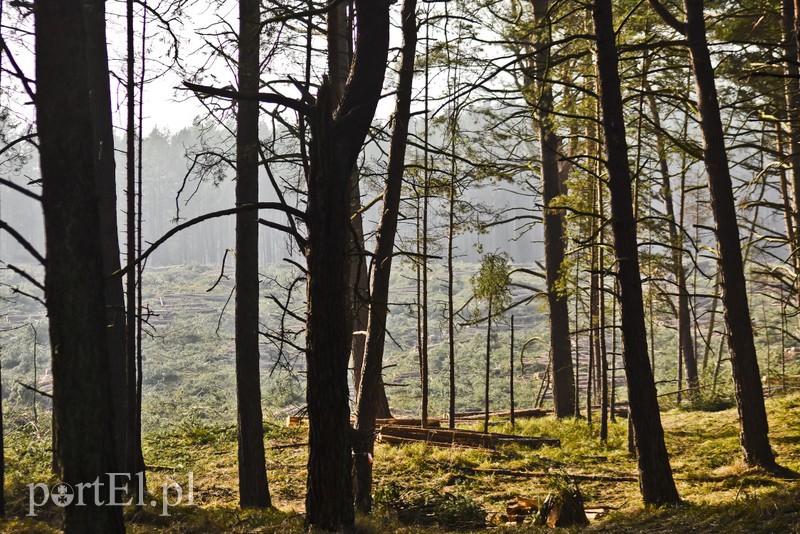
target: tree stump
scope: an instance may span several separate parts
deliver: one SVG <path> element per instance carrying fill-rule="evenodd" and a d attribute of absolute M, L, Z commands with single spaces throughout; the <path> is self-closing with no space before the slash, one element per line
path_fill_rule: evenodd
<path fill-rule="evenodd" d="M 575 487 L 570 489 L 566 489 L 557 494 L 552 494 L 548 495 L 539 508 L 537 515 L 536 523 L 541 525 L 545 524 L 553 528 L 558 527 L 567 527 L 579 525 L 587 525 L 589 522 L 585 512 L 582 495 L 578 489 Z"/>

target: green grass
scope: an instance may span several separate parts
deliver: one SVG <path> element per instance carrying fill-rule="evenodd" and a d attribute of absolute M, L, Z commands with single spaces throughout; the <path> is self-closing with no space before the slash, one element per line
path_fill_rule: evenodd
<path fill-rule="evenodd" d="M 597 423 L 590 428 L 584 420 L 548 418 L 521 420 L 515 428 L 498 420 L 493 431 L 560 438 L 562 446 L 532 450 L 510 445 L 495 451 L 475 449 L 430 447 L 422 444 L 398 447 L 381 444 L 376 449 L 374 469 L 377 507 L 375 515 L 357 519 L 361 533 L 395 532 L 442 532 L 456 528 L 472 532 L 483 531 L 478 525 L 486 513 L 504 511 L 506 502 L 519 496 L 541 499 L 571 483 L 578 484 L 588 507 L 606 506 L 613 511 L 587 527 L 586 532 L 800 532 L 800 482 L 777 479 L 741 464 L 735 409 L 707 413 L 676 408 L 661 414 L 677 486 L 686 505 L 674 508 L 652 509 L 642 507 L 636 481 L 614 480 L 620 477 L 636 477 L 636 462 L 627 453 L 627 425 L 623 419 L 609 425 L 609 442 L 600 444 Z M 126 509 L 130 533 L 170 532 L 181 533 L 234 532 L 301 532 L 306 462 L 305 427 L 287 428 L 270 423 L 265 426 L 268 470 L 275 509 L 262 511 L 238 510 L 235 428 L 228 424 L 211 424 L 197 418 L 184 418 L 168 430 L 146 432 L 143 449 L 148 467 L 148 486 L 158 506 Z M 32 481 L 55 482 L 50 472 L 49 435 L 28 425 L 8 429 L 6 448 L 6 491 L 9 516 L 0 522 L 1 532 L 58 532 L 60 510 L 43 506 L 37 519 L 27 518 L 27 484 Z M 800 394 L 768 399 L 773 446 L 782 465 L 800 472 Z M 169 517 L 161 517 L 161 486 L 171 482 L 186 483 L 189 471 L 194 477 L 194 505 L 171 507 Z M 526 524 L 514 528 L 495 525 L 498 532 L 546 532 L 544 528 Z M 535 472 L 536 476 L 523 478 L 506 472 Z"/>
<path fill-rule="evenodd" d="M 609 506 L 615 511 L 588 528 L 593 532 L 799 532 L 798 483 L 777 480 L 741 464 L 736 411 L 730 402 L 730 377 L 725 363 L 717 393 L 693 405 L 685 401 L 677 407 L 674 397 L 661 397 L 663 426 L 679 492 L 688 506 L 664 510 L 643 510 L 636 481 L 612 481 L 636 476 L 637 465 L 627 452 L 627 425 L 624 419 L 610 425 L 608 443 L 599 442 L 599 416 L 590 429 L 584 420 L 544 418 L 518 421 L 516 429 L 497 419 L 491 431 L 560 438 L 562 445 L 533 451 L 510 445 L 496 451 L 410 446 L 378 445 L 375 456 L 375 481 L 378 491 L 395 486 L 410 509 L 423 510 L 432 520 L 423 525 L 389 507 L 357 521 L 362 532 L 440 532 L 457 522 L 451 516 L 482 510 L 489 513 L 504 510 L 506 502 L 518 496 L 542 499 L 571 481 L 577 482 L 589 506 Z M 302 532 L 307 454 L 304 446 L 275 448 L 307 441 L 304 430 L 280 425 L 288 410 L 305 402 L 302 379 L 279 366 L 269 375 L 276 352 L 264 345 L 262 380 L 266 426 L 267 465 L 275 510 L 242 512 L 237 506 L 237 484 L 232 307 L 221 312 L 233 282 L 225 279 L 210 295 L 205 293 L 220 273 L 218 267 L 189 266 L 147 270 L 146 299 L 161 314 L 145 344 L 144 449 L 150 490 L 159 504 L 162 485 L 175 481 L 185 485 L 189 471 L 194 474 L 195 506 L 174 507 L 170 518 L 159 517 L 160 507 L 126 510 L 130 532 Z M 55 483 L 51 469 L 48 401 L 38 398 L 39 425 L 32 425 L 32 396 L 17 381 L 33 384 L 31 327 L 5 332 L 2 342 L 4 409 L 6 428 L 6 494 L 10 517 L 0 522 L 0 532 L 58 532 L 59 509 L 43 507 L 39 519 L 25 518 L 29 482 Z M 418 411 L 419 381 L 415 376 L 416 321 L 407 304 L 392 307 L 389 327 L 400 346 L 387 342 L 387 382 L 407 384 L 387 391 L 397 414 Z M 460 329 L 457 341 L 458 411 L 482 407 L 484 328 L 473 327 Z M 541 309 L 531 306 L 516 316 L 518 345 L 533 338 L 525 354 L 526 372 L 515 384 L 519 406 L 527 406 L 540 384 L 532 373 L 544 369 L 547 320 Z M 800 472 L 800 393 L 768 400 L 772 444 L 781 464 Z M 447 399 L 446 346 L 442 325 L 431 319 L 431 414 L 445 412 Z M 508 408 L 508 332 L 499 328 L 492 355 L 492 409 Z M 32 317 L 39 334 L 37 379 L 47 388 L 49 351 L 44 317 L 36 306 L 22 299 L 8 309 L 18 317 Z M 674 331 L 657 327 L 656 379 L 674 377 Z M 439 272 L 432 273 L 432 317 L 440 317 L 443 292 Z M 393 288 L 397 302 L 411 302 L 412 280 L 398 277 Z M 462 265 L 456 304 L 466 302 L 470 265 Z M 262 321 L 275 328 L 277 319 L 275 307 L 264 305 Z M 496 527 L 498 532 L 545 532 L 534 526 Z M 265 274 L 285 281 L 292 275 L 286 268 L 276 268 Z M 766 373 L 766 335 L 756 339 Z M 496 470 L 534 472 L 537 476 L 525 478 L 501 474 Z M 778 340 L 771 339 L 772 374 L 776 369 Z M 434 500 L 445 495 L 433 512 L 418 503 Z M 790 361 L 786 374 L 796 374 L 800 361 Z M 675 384 L 664 383 L 661 391 L 674 391 Z M 769 310 L 765 324 L 774 319 Z"/>

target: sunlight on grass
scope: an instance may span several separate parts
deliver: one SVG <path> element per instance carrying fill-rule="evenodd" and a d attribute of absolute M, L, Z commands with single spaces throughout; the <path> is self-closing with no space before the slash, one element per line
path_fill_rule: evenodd
<path fill-rule="evenodd" d="M 515 427 L 499 419 L 491 429 L 496 432 L 558 438 L 562 445 L 532 450 L 519 445 L 507 445 L 495 450 L 432 446 L 421 443 L 402 446 L 376 445 L 374 471 L 376 514 L 357 518 L 358 531 L 367 534 L 389 532 L 444 532 L 458 526 L 469 533 L 485 530 L 476 526 L 484 513 L 503 512 L 508 501 L 521 497 L 541 499 L 570 483 L 579 486 L 588 507 L 604 506 L 612 509 L 605 517 L 586 528 L 586 532 L 793 532 L 800 528 L 800 489 L 797 482 L 777 479 L 742 464 L 735 409 L 704 413 L 675 407 L 661 414 L 676 482 L 686 506 L 663 509 L 643 509 L 636 478 L 637 464 L 627 451 L 627 420 L 610 423 L 608 443 L 600 443 L 598 423 L 589 427 L 583 419 L 556 420 L 552 417 L 519 420 Z M 240 511 L 237 502 L 236 427 L 189 417 L 162 431 L 145 433 L 144 442 L 148 487 L 157 506 L 125 509 L 129 533 L 171 532 L 190 533 L 222 532 L 287 533 L 303 532 L 307 426 L 290 428 L 266 422 L 265 441 L 271 495 L 276 509 Z M 27 485 L 31 480 L 50 482 L 50 435 L 27 426 L 8 430 L 6 488 L 9 516 L 0 522 L 1 532 L 58 532 L 60 509 L 43 506 L 38 518 L 27 518 Z M 780 463 L 795 470 L 800 466 L 800 394 L 767 399 L 773 442 Z M 172 482 L 184 483 L 190 471 L 194 482 L 194 506 L 173 506 L 168 517 L 161 516 L 161 487 Z M 496 526 L 493 532 L 545 533 L 543 528 L 526 524 L 513 527 Z"/>

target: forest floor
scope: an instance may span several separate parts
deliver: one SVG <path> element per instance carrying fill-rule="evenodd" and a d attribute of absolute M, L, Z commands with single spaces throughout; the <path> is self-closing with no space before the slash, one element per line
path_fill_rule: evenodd
<path fill-rule="evenodd" d="M 774 478 L 742 465 L 735 408 L 711 413 L 673 409 L 662 414 L 674 475 L 684 506 L 656 509 L 642 507 L 636 479 L 636 464 L 627 451 L 627 425 L 624 419 L 611 424 L 607 444 L 599 442 L 597 422 L 590 429 L 584 420 L 557 421 L 551 417 L 518 421 L 515 430 L 506 422 L 497 422 L 492 431 L 560 438 L 562 446 L 530 450 L 511 445 L 494 451 L 458 448 L 438 448 L 420 444 L 400 446 L 378 445 L 375 456 L 376 514 L 358 520 L 359 530 L 366 533 L 451 531 L 521 533 L 550 531 L 526 522 L 518 526 L 506 526 L 494 519 L 517 497 L 539 499 L 570 484 L 577 484 L 588 508 L 607 509 L 582 532 L 707 533 L 800 532 L 800 481 Z M 275 509 L 256 511 L 238 510 L 235 427 L 187 423 L 144 436 L 144 453 L 148 469 L 148 488 L 155 494 L 152 507 L 126 507 L 128 533 L 302 532 L 306 458 L 306 428 L 266 424 L 265 430 L 270 488 Z M 57 483 L 49 472 L 49 436 L 22 427 L 6 432 L 6 481 L 7 517 L 0 521 L 0 532 L 58 532 L 60 510 L 50 503 L 35 510 L 37 517 L 28 517 L 30 482 Z M 800 472 L 800 393 L 768 399 L 772 443 L 781 465 Z M 161 512 L 161 487 L 172 482 L 183 486 L 185 503 Z M 189 472 L 193 478 L 193 505 L 186 504 Z"/>

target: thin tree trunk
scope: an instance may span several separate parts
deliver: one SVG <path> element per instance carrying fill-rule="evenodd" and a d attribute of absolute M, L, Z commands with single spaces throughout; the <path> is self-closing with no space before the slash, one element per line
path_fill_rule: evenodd
<path fill-rule="evenodd" d="M 484 417 L 484 423 L 483 432 L 488 433 L 489 422 L 490 404 L 489 390 L 490 388 L 490 366 L 492 318 L 493 311 L 492 307 L 493 303 L 493 299 L 490 294 L 488 301 L 488 312 L 487 325 L 486 342 L 485 365 L 485 397 L 484 406 L 485 410 Z"/>
<path fill-rule="evenodd" d="M 421 389 L 421 426 L 427 426 L 429 397 L 429 369 L 428 346 L 428 260 L 429 198 L 430 190 L 429 159 L 426 155 L 425 172 L 422 200 L 423 204 L 422 211 L 422 225 L 420 235 L 422 242 L 422 255 L 420 259 L 421 265 L 420 323 L 421 329 L 420 338 L 421 342 L 419 354 L 419 358 Z M 428 137 L 426 132 L 426 147 Z M 427 133 L 427 124 L 425 128 Z"/>
<path fill-rule="evenodd" d="M 689 299 L 683 262 L 683 241 L 674 208 L 671 184 L 659 112 L 649 83 L 645 81 L 645 90 L 648 94 L 647 101 L 651 116 L 655 129 L 658 157 L 659 172 L 662 180 L 661 192 L 665 207 L 672 250 L 672 264 L 673 272 L 678 288 L 678 305 L 679 339 L 680 351 L 683 357 L 688 385 L 692 392 L 692 397 L 696 394 L 699 383 L 696 354 L 694 348 L 694 340 L 691 334 L 691 321 L 689 305 Z M 679 385 L 678 390 L 682 389 Z"/>
<path fill-rule="evenodd" d="M 366 339 L 366 349 L 361 386 L 357 399 L 357 439 L 354 445 L 354 485 L 356 509 L 362 513 L 370 513 L 372 505 L 372 466 L 371 457 L 374 452 L 374 429 L 379 407 L 376 398 L 383 390 L 381 378 L 386 331 L 390 278 L 402 190 L 409 123 L 417 37 L 416 0 L 404 0 L 401 17 L 404 37 L 392 136 L 389 149 L 389 158 L 386 183 L 383 196 L 383 208 L 377 233 L 375 250 L 372 265 L 371 288 L 371 302 Z"/>
<path fill-rule="evenodd" d="M 633 201 L 622 102 L 611 0 L 595 0 L 593 14 L 597 44 L 597 60 L 602 111 L 602 121 L 605 134 L 612 221 L 615 251 L 617 256 L 625 367 L 628 385 L 628 394 L 639 468 L 639 484 L 645 504 L 663 505 L 680 501 L 673 479 L 663 434 L 653 375 L 647 360 L 647 335 L 644 322 L 644 312 L 636 236 L 636 222 L 633 216 Z"/>
<path fill-rule="evenodd" d="M 781 164 L 779 172 L 779 179 L 784 219 L 786 231 L 787 243 L 789 250 L 789 256 L 792 260 L 792 265 L 795 269 L 795 273 L 800 272 L 797 268 L 795 249 L 795 236 L 793 220 L 793 211 L 791 205 L 791 197 L 789 191 L 789 183 L 785 166 Z M 782 127 L 779 123 L 776 123 L 776 149 L 778 153 L 778 157 L 783 160 L 785 156 Z"/>
<path fill-rule="evenodd" d="M 601 228 L 600 235 L 601 248 L 599 250 L 598 266 L 599 278 L 598 311 L 598 341 L 601 415 L 600 434 L 600 440 L 605 443 L 608 437 L 609 400 L 608 381 L 608 365 L 605 323 L 605 250 L 603 246 L 605 242 L 605 231 Z M 604 215 L 603 184 L 598 180 L 598 214 Z"/>
<path fill-rule="evenodd" d="M 143 357 L 142 347 L 143 329 L 143 265 L 141 261 L 136 267 L 136 307 L 138 311 L 136 325 L 136 375 L 134 419 L 134 434 L 132 439 L 136 445 L 136 465 L 133 470 L 139 478 L 137 485 L 146 491 L 146 478 L 144 458 L 141 446 L 142 430 Z M 142 253 L 143 203 L 143 107 L 144 99 L 142 90 L 138 105 L 138 127 L 137 170 L 136 239 L 136 255 L 137 259 Z M 141 46 L 139 87 L 144 88 L 146 76 L 147 24 L 147 10 L 143 8 L 142 13 Z"/>
<path fill-rule="evenodd" d="M 545 248 L 545 265 L 550 328 L 549 332 L 553 366 L 553 393 L 556 416 L 560 418 L 576 415 L 576 378 L 573 370 L 569 332 L 568 297 L 557 289 L 562 264 L 564 260 L 564 211 L 549 207 L 561 193 L 558 163 L 558 151 L 559 141 L 556 133 L 553 113 L 554 99 L 551 83 L 546 83 L 550 61 L 549 24 L 550 0 L 532 0 L 534 21 L 539 28 L 534 59 L 537 87 L 537 120 L 542 176 L 544 212 L 543 216 Z"/>
<path fill-rule="evenodd" d="M 60 480 L 75 488 L 80 483 L 89 484 L 98 478 L 104 485 L 109 483 L 108 473 L 118 472 L 113 443 L 113 417 L 104 293 L 104 282 L 98 199 L 94 120 L 89 99 L 90 89 L 89 62 L 95 59 L 87 53 L 89 37 L 82 0 L 38 3 L 34 12 L 37 93 L 36 108 L 42 179 L 42 200 L 47 248 L 45 291 L 49 319 L 52 356 L 54 428 Z M 124 533 L 122 507 L 96 505 L 93 498 L 86 498 L 86 506 L 68 506 L 64 508 L 64 529 L 66 533 Z"/>
<path fill-rule="evenodd" d="M 786 76 L 784 83 L 787 125 L 789 134 L 789 157 L 794 195 L 795 199 L 794 209 L 789 209 L 787 216 L 787 236 L 790 246 L 790 256 L 796 273 L 800 272 L 800 243 L 797 239 L 795 229 L 800 227 L 796 223 L 800 223 L 800 211 L 797 204 L 797 195 L 800 190 L 800 69 L 798 65 L 799 53 L 795 23 L 795 4 L 793 0 L 782 0 L 782 37 L 785 50 L 784 68 Z M 786 183 L 785 169 L 781 166 L 781 188 L 784 201 L 787 205 L 791 205 L 791 200 Z M 794 288 L 798 299 L 800 299 L 800 277 L 796 282 Z M 781 133 L 778 137 L 780 145 Z M 779 132 L 782 126 L 778 125 Z"/>
<path fill-rule="evenodd" d="M 134 33 L 133 0 L 126 0 L 127 59 L 126 66 L 126 185 L 127 189 L 126 194 L 127 207 L 126 212 L 126 256 L 129 264 L 136 259 L 136 189 L 135 142 L 136 138 L 135 117 L 136 84 L 134 74 Z M 140 443 L 136 442 L 136 384 L 137 380 L 136 365 L 136 325 L 138 312 L 136 308 L 136 272 L 134 268 L 126 276 L 126 355 L 125 359 L 126 381 L 125 389 L 127 412 L 124 420 L 126 424 L 126 453 L 124 463 L 120 464 L 131 474 L 135 472 L 140 455 Z M 129 487 L 136 488 L 132 478 L 129 482 Z"/>
<path fill-rule="evenodd" d="M 235 335 L 237 402 L 237 426 L 239 493 L 240 506 L 264 508 L 271 505 L 266 471 L 261 398 L 259 336 L 258 210 L 250 210 L 236 213 L 236 258 Z M 258 130 L 259 102 L 242 100 L 237 102 L 237 122 L 236 145 L 237 154 L 236 205 L 257 203 L 259 199 L 258 177 L 259 161 L 259 145 Z M 239 54 L 238 69 L 239 91 L 254 94 L 259 91 L 260 69 L 259 51 L 260 45 L 260 0 L 239 0 Z"/>
<path fill-rule="evenodd" d="M 785 81 L 787 85 L 787 116 L 789 120 L 790 142 L 790 157 L 792 173 L 792 194 L 793 198 L 794 238 L 792 249 L 796 269 L 800 271 L 800 68 L 797 64 L 800 60 L 800 0 L 782 0 L 782 27 L 786 44 L 786 67 L 787 77 Z M 800 302 L 800 278 L 797 278 L 795 284 L 798 302 Z"/>
<path fill-rule="evenodd" d="M 4 452 L 5 448 L 4 431 L 3 409 L 2 372 L 2 348 L 0 345 L 0 517 L 5 517 L 5 456 Z M 0 28 L 2 28 L 3 14 L 4 3 L 0 2 Z M 2 55 L 0 55 L 0 82 L 2 81 Z M 2 83 L 0 83 L 0 87 L 2 87 Z M 3 217 L 0 214 L 0 219 Z"/>
<path fill-rule="evenodd" d="M 580 280 L 580 255 L 576 255 L 575 268 L 575 276 L 574 291 L 575 299 L 574 314 L 575 336 L 574 352 L 575 376 L 575 386 L 574 390 L 575 396 L 574 402 L 575 410 L 574 417 L 580 417 L 580 355 L 579 350 L 580 346 L 579 319 L 579 306 L 580 300 L 578 296 Z M 550 359 L 552 362 L 552 353 Z"/>
<path fill-rule="evenodd" d="M 448 299 L 448 355 L 449 377 L 449 425 L 450 429 L 455 429 L 456 399 L 455 362 L 455 331 L 454 274 L 455 206 L 455 176 L 452 175 L 449 189 L 448 208 L 448 244 L 447 267 Z"/>
<path fill-rule="evenodd" d="M 509 375 L 509 388 L 510 422 L 513 428 L 515 427 L 514 384 L 514 317 L 512 314 L 510 326 L 511 327 L 510 336 L 510 345 L 509 362 L 510 366 Z"/>
<path fill-rule="evenodd" d="M 458 103 L 454 101 L 449 125 L 450 129 L 451 152 L 450 163 L 450 178 L 448 186 L 448 221 L 447 244 L 447 311 L 449 391 L 449 427 L 455 430 L 456 398 L 455 365 L 455 323 L 456 315 L 454 299 L 454 263 L 456 208 L 458 160 L 456 153 L 457 146 L 459 109 Z M 456 60 L 453 78 L 453 92 L 457 91 L 458 70 L 458 64 Z M 450 56 L 450 46 L 446 46 L 448 65 L 452 64 Z M 448 15 L 447 4 L 445 4 L 445 14 Z M 457 44 L 456 49 L 460 49 Z"/>

